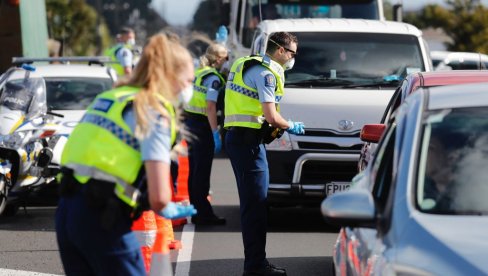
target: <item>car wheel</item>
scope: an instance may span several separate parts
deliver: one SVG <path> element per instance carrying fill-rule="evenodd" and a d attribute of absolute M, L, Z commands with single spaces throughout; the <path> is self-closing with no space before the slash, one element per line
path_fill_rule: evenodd
<path fill-rule="evenodd" d="M 6 182 L 5 177 L 2 175 L 0 175 L 0 216 L 5 211 L 7 204 L 8 186 Z"/>

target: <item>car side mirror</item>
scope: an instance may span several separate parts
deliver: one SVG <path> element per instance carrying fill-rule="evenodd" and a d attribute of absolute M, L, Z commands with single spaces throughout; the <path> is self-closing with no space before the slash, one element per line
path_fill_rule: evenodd
<path fill-rule="evenodd" d="M 360 135 L 360 139 L 365 142 L 378 143 L 385 130 L 386 126 L 385 124 L 367 124 L 362 127 L 362 129 Z"/>
<path fill-rule="evenodd" d="M 324 200 L 321 205 L 321 212 L 328 224 L 344 227 L 361 227 L 376 228 L 376 211 L 373 198 L 370 192 L 365 189 L 357 189 L 353 189 L 331 195 Z"/>

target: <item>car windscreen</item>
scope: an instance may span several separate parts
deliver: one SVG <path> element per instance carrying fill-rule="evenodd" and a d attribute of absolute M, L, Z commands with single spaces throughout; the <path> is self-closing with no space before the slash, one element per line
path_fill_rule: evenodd
<path fill-rule="evenodd" d="M 394 89 L 402 78 L 411 73 L 425 70 L 418 38 L 411 35 L 389 34 L 381 34 L 326 32 L 297 32 L 298 46 L 296 59 L 294 68 L 286 72 L 286 81 L 285 86 L 291 87 L 298 86 L 334 88 L 338 87 L 369 87 L 376 88 L 376 85 L 389 85 Z"/>
<path fill-rule="evenodd" d="M 474 107 L 468 108 L 436 111 L 429 115 L 425 120 L 421 147 L 419 157 L 418 182 L 416 191 L 418 208 L 423 212 L 439 214 L 460 215 L 488 215 L 488 181 L 488 146 L 488 107 Z"/>
<path fill-rule="evenodd" d="M 379 4 L 377 0 L 343 0 L 339 1 L 335 0 L 316 1 L 316 0 L 311 1 L 281 0 L 247 0 L 245 16 L 243 28 L 243 40 L 242 42 L 245 47 L 250 47 L 252 42 L 252 34 L 260 21 L 265 20 L 284 19 L 307 18 L 344 18 L 367 19 L 377 20 L 380 19 L 379 8 Z M 239 28 L 235 31 L 239 32 Z"/>
<path fill-rule="evenodd" d="M 111 79 L 105 78 L 70 78 L 64 77 L 62 78 L 45 78 L 47 91 L 47 101 L 49 108 L 55 110 L 82 110 L 86 109 L 96 96 L 100 93 L 111 89 L 113 83 Z"/>

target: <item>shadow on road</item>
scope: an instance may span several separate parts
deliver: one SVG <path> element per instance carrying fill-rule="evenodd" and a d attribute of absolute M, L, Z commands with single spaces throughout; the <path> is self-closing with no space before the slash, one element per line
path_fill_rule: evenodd
<path fill-rule="evenodd" d="M 314 232 L 337 233 L 339 228 L 326 224 L 318 208 L 290 207 L 284 208 L 270 208 L 268 222 L 268 232 L 302 232 L 309 233 Z M 227 220 L 227 224 L 222 226 L 218 226 L 196 225 L 196 232 L 241 232 L 239 205 L 227 206 L 219 205 L 213 207 L 216 214 L 225 217 Z"/>
<path fill-rule="evenodd" d="M 0 230 L 15 231 L 55 231 L 55 220 L 54 222 L 56 207 L 27 207 L 25 212 L 23 208 L 20 208 L 17 214 L 10 217 L 0 216 Z"/>
<path fill-rule="evenodd" d="M 268 260 L 275 265 L 286 269 L 289 276 L 298 275 L 316 276 L 317 275 L 324 276 L 331 275 L 330 273 L 332 265 L 332 257 L 287 257 L 285 258 L 272 258 Z M 243 271 L 243 267 L 244 259 L 219 259 L 217 260 L 210 260 L 192 261 L 189 275 L 201 275 L 224 276 L 242 275 Z"/>

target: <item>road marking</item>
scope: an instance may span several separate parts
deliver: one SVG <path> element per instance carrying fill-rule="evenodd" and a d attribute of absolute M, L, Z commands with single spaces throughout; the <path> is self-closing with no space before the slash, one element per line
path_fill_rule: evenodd
<path fill-rule="evenodd" d="M 187 224 L 185 224 L 182 231 L 181 242 L 184 246 L 182 248 L 178 253 L 177 262 L 176 260 L 175 276 L 188 276 L 190 269 L 191 259 L 193 244 L 194 237 L 195 225 L 190 222 Z"/>
<path fill-rule="evenodd" d="M 0 275 L 11 276 L 59 276 L 55 274 L 49 274 L 36 272 L 28 271 L 15 270 L 7 269 L 0 268 Z"/>

